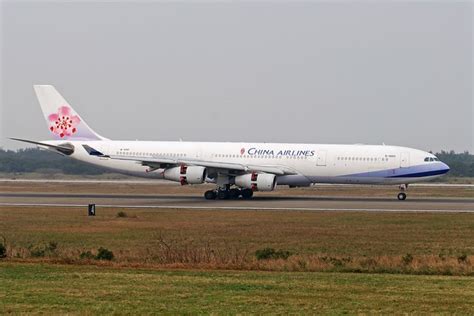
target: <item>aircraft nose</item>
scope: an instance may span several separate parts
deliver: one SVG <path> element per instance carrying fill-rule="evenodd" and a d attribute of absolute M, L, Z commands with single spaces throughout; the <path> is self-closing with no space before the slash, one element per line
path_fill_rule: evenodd
<path fill-rule="evenodd" d="M 439 170 L 441 174 L 444 174 L 450 171 L 450 168 L 446 163 L 442 162 L 441 163 L 439 167 Z"/>

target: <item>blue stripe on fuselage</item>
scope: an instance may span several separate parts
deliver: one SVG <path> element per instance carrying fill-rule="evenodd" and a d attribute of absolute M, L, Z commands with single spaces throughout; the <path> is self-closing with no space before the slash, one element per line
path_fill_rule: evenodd
<path fill-rule="evenodd" d="M 427 171 L 425 172 L 411 173 L 403 175 L 392 176 L 388 178 L 392 178 L 411 177 L 428 177 L 430 176 L 441 175 L 446 173 L 450 170 L 448 169 L 441 169 L 437 170 Z"/>
<path fill-rule="evenodd" d="M 433 176 L 440 175 L 447 173 L 450 169 L 446 167 L 446 165 L 442 163 L 430 163 L 421 165 L 382 170 L 376 171 L 372 171 L 361 173 L 345 175 L 340 177 L 358 177 L 381 178 L 416 178 Z"/>

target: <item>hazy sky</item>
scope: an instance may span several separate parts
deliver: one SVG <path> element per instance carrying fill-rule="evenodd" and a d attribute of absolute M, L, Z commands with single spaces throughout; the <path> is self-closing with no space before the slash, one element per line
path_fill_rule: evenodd
<path fill-rule="evenodd" d="M 226 2 L 173 3 L 161 2 L 43 2 L 3 1 L 1 14 L 2 42 L 0 147 L 19 148 L 8 137 L 19 137 L 38 140 L 50 138 L 32 88 L 32 84 L 53 84 L 96 131 L 111 139 L 236 141 L 395 144 L 430 150 L 450 149 L 474 151 L 473 68 L 473 4 L 469 2 L 262 2 L 258 3 Z"/>

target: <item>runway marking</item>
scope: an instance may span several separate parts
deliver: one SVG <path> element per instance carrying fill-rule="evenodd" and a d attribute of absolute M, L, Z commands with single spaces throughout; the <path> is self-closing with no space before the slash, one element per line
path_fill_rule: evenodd
<path fill-rule="evenodd" d="M 178 199 L 190 201 L 203 201 L 202 196 L 177 194 L 178 195 L 162 194 L 101 194 L 79 193 L 22 193 L 0 192 L 0 198 L 49 198 L 98 199 L 110 199 L 151 200 L 173 200 Z M 299 195 L 277 196 L 271 196 L 257 196 L 252 199 L 256 202 L 273 201 L 299 201 L 342 202 L 354 201 L 357 202 L 386 202 L 401 203 L 397 200 L 393 198 L 381 197 L 363 197 L 314 195 Z M 440 203 L 473 203 L 474 207 L 474 199 L 469 197 L 453 197 L 437 198 L 420 197 L 418 198 L 410 198 L 409 201 L 403 203 L 429 203 L 433 202 Z"/>
<path fill-rule="evenodd" d="M 231 206 L 195 206 L 177 205 L 173 206 L 159 205 L 122 205 L 100 204 L 96 204 L 96 207 L 111 208 L 159 209 L 163 209 L 167 210 L 174 209 L 205 210 L 229 210 L 252 211 L 322 211 L 333 212 L 337 211 L 372 212 L 404 212 L 427 213 L 474 213 L 474 210 L 424 209 L 417 210 L 403 209 L 360 208 L 320 208 L 284 207 L 253 207 Z M 0 203 L 0 207 L 6 207 L 10 206 L 17 207 L 82 207 L 86 208 L 88 204 L 72 204 L 32 203 Z"/>

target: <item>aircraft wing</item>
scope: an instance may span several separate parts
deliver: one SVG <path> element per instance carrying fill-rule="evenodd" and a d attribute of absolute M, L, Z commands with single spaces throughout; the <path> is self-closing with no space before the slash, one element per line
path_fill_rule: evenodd
<path fill-rule="evenodd" d="M 148 166 L 151 168 L 157 169 L 161 167 L 161 165 L 192 165 L 224 170 L 230 170 L 246 172 L 263 172 L 278 175 L 296 174 L 297 173 L 281 166 L 259 165 L 247 165 L 235 163 L 224 162 L 210 161 L 187 159 L 178 159 L 162 158 L 158 157 L 154 158 L 144 157 L 131 157 L 113 156 L 109 156 L 110 159 L 132 161 L 136 161 L 144 166 Z"/>
<path fill-rule="evenodd" d="M 167 157 L 156 157 L 158 156 L 150 157 L 131 157 L 111 155 L 105 155 L 94 149 L 86 145 L 82 145 L 90 155 L 110 158 L 115 160 L 134 161 L 144 166 L 147 166 L 153 169 L 165 168 L 170 166 L 179 165 L 192 165 L 210 168 L 230 171 L 253 172 L 263 172 L 278 175 L 286 175 L 297 174 L 296 172 L 284 166 L 272 165 L 248 165 L 235 163 L 212 161 L 208 161 L 196 159 L 185 159 L 177 158 L 175 159 Z"/>

